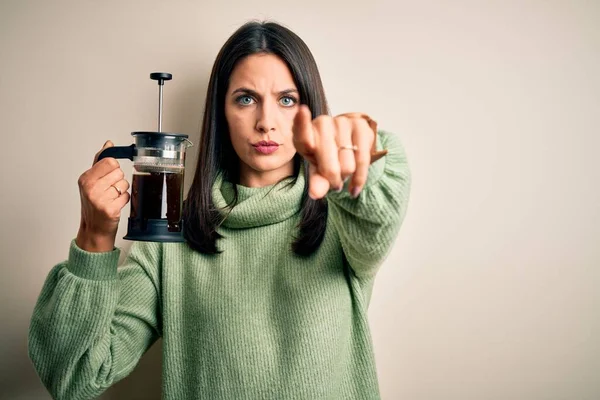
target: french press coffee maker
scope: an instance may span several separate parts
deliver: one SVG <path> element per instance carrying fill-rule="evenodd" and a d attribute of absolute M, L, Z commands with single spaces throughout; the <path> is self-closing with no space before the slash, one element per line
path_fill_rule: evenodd
<path fill-rule="evenodd" d="M 183 224 L 182 215 L 185 151 L 192 144 L 188 139 L 188 135 L 162 132 L 162 121 L 163 89 L 164 81 L 172 80 L 172 74 L 157 72 L 149 74 L 151 79 L 158 81 L 159 89 L 159 101 L 158 132 L 131 132 L 136 142 L 129 146 L 119 146 L 107 148 L 98 155 L 98 160 L 108 157 L 120 159 L 129 159 L 133 161 L 133 177 L 131 187 L 131 209 L 128 221 L 128 230 L 124 239 L 139 241 L 168 242 L 183 242 Z"/>

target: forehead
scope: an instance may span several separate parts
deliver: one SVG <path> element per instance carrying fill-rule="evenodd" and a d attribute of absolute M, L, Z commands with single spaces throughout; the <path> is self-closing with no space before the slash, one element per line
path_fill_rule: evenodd
<path fill-rule="evenodd" d="M 252 89 L 269 89 L 273 88 L 280 89 L 295 88 L 293 77 L 287 65 L 282 59 L 275 55 L 271 54 L 253 54 L 241 60 L 234 69 L 230 78 L 230 87 L 233 91 L 239 86 L 246 86 Z"/>

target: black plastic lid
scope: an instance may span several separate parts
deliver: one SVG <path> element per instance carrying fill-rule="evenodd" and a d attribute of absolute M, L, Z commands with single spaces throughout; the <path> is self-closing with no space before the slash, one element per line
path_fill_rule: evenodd
<path fill-rule="evenodd" d="M 136 131 L 131 133 L 133 135 L 131 136 L 142 135 L 150 135 L 166 137 L 167 136 L 176 137 L 187 138 L 190 136 L 186 134 L 172 133 L 161 132 L 141 131 Z"/>

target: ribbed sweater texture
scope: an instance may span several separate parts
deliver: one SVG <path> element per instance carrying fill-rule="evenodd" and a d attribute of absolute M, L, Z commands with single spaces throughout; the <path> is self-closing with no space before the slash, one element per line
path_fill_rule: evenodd
<path fill-rule="evenodd" d="M 86 252 L 71 241 L 68 259 L 51 268 L 34 308 L 29 331 L 29 355 L 41 380 L 55 399 L 93 399 L 134 370 L 141 356 L 161 337 L 163 341 L 162 398 L 167 400 L 194 399 L 221 400 L 260 399 L 380 399 L 374 354 L 367 313 L 376 273 L 392 247 L 407 209 L 411 179 L 405 153 L 398 136 L 379 130 L 376 147 L 389 149 L 388 155 L 370 166 L 367 184 L 357 199 L 352 198 L 347 190 L 327 194 L 328 216 L 325 237 L 319 249 L 309 257 L 301 257 L 292 252 L 291 244 L 297 235 L 302 195 L 305 183 L 301 172 L 299 179 L 288 178 L 276 184 L 259 188 L 250 188 L 238 185 L 238 203 L 217 230 L 224 237 L 216 242 L 221 254 L 207 255 L 196 252 L 185 243 L 134 242 L 123 264 L 118 266 L 119 250 L 103 253 Z M 213 201 L 217 207 L 225 207 L 233 198 L 234 184 L 223 180 L 220 174 L 213 185 Z"/>

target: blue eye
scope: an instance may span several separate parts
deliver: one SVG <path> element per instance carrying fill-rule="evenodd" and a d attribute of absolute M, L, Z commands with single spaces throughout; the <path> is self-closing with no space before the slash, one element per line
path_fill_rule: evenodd
<path fill-rule="evenodd" d="M 252 98 L 251 96 L 244 95 L 239 97 L 236 100 L 237 103 L 246 106 L 252 104 L 253 99 Z"/>
<path fill-rule="evenodd" d="M 281 99 L 282 103 L 282 105 L 286 107 L 290 107 L 296 104 L 296 99 L 290 96 L 286 96 Z M 287 100 L 285 103 L 282 101 Z"/>

